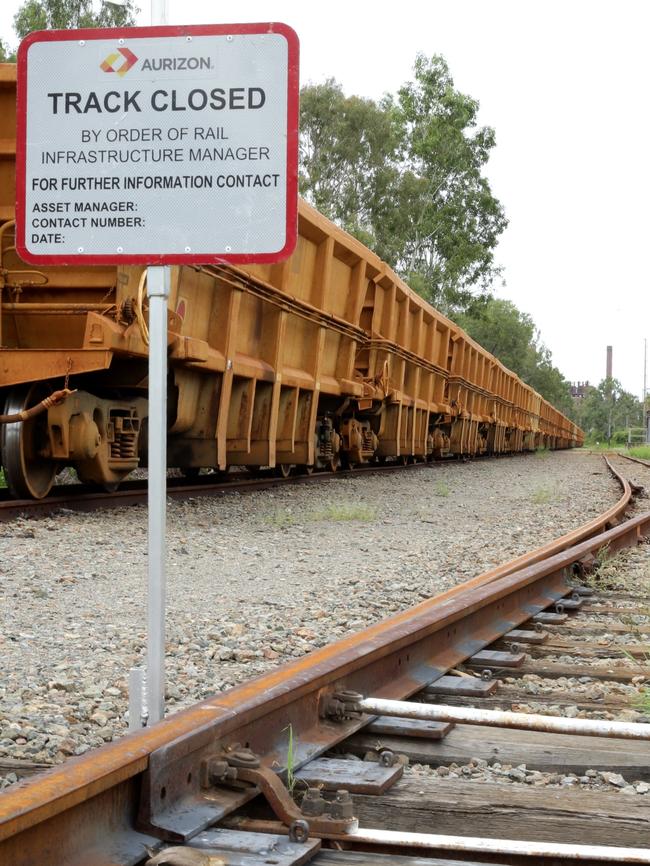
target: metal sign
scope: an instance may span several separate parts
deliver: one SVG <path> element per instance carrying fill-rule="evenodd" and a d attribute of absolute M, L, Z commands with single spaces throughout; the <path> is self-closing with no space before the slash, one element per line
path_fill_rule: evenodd
<path fill-rule="evenodd" d="M 269 24 L 138 28 L 36 32 L 21 42 L 18 58 L 17 213 L 17 249 L 22 259 L 33 264 L 189 263 L 275 261 L 288 257 L 296 244 L 297 218 L 298 39 L 287 25 Z"/>

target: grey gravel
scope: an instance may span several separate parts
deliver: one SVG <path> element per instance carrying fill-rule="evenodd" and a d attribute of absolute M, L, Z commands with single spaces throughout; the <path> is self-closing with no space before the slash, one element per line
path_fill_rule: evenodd
<path fill-rule="evenodd" d="M 619 792 L 623 794 L 644 795 L 650 792 L 650 785 L 639 780 L 629 782 L 620 774 L 590 769 L 581 777 L 571 773 L 567 774 L 544 772 L 529 768 L 524 763 L 515 767 L 495 760 L 488 763 L 484 760 L 473 758 L 466 766 L 453 763 L 448 766 L 433 767 L 416 763 L 405 768 L 404 772 L 407 777 L 415 778 L 430 777 L 439 779 L 443 785 L 446 779 L 464 779 L 473 783 L 516 785 L 524 784 L 532 787 L 565 788 L 574 788 L 584 790 Z"/>
<path fill-rule="evenodd" d="M 529 550 L 585 522 L 617 499 L 620 491 L 599 457 L 575 451 L 421 467 L 402 472 L 334 479 L 260 492 L 168 503 L 169 559 L 167 638 L 168 709 L 169 713 L 357 630 Z M 0 713 L 0 759 L 53 765 L 123 735 L 127 724 L 127 678 L 129 668 L 143 663 L 145 647 L 146 509 L 132 507 L 88 514 L 68 513 L 37 521 L 22 519 L 0 526 L 0 592 L 2 599 Z M 16 780 L 13 767 L 0 781 L 4 787 Z"/>

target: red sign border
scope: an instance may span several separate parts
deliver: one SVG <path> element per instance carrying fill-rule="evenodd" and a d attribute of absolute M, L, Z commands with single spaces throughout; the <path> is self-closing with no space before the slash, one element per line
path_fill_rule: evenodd
<path fill-rule="evenodd" d="M 39 265 L 108 265 L 131 264 L 162 265 L 166 264 L 273 263 L 287 259 L 295 248 L 297 240 L 299 79 L 299 41 L 294 29 L 278 21 L 265 23 L 141 27 L 38 31 L 30 34 L 20 43 L 17 60 L 17 130 L 16 153 L 16 248 L 19 255 L 26 263 Z M 30 45 L 40 42 L 64 42 L 81 40 L 120 39 L 204 35 L 272 34 L 280 34 L 286 39 L 288 48 L 287 124 L 287 176 L 286 199 L 287 203 L 285 245 L 278 252 L 237 254 L 220 253 L 210 254 L 163 254 L 159 255 L 119 253 L 107 255 L 52 254 L 40 255 L 31 253 L 26 247 L 25 238 L 26 204 L 27 57 Z"/>

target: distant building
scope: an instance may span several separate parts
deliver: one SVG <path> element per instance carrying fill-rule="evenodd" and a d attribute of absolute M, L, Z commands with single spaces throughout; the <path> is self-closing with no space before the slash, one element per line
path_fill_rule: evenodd
<path fill-rule="evenodd" d="M 574 400 L 579 400 L 583 399 L 586 395 L 590 387 L 591 387 L 588 381 L 584 381 L 586 382 L 571 383 L 571 395 Z"/>

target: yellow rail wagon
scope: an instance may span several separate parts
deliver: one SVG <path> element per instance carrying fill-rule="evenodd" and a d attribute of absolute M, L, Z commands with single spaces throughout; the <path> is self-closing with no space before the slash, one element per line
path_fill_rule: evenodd
<path fill-rule="evenodd" d="M 299 239 L 293 256 L 279 265 L 173 267 L 168 314 L 168 462 L 190 473 L 202 467 L 273 466 L 285 475 L 295 466 L 307 471 L 388 459 L 404 461 L 448 454 L 465 455 L 570 447 L 582 442 L 581 431 L 456 326 L 411 291 L 379 258 L 302 201 L 299 208 Z M 18 258 L 14 246 L 15 160 L 15 66 L 0 64 L 0 398 L 4 413 L 11 416 L 37 404 L 65 385 L 75 392 L 27 421 L 0 425 L 2 463 L 10 489 L 16 496 L 45 497 L 61 467 L 74 466 L 80 479 L 112 488 L 146 459 L 148 333 L 146 271 L 137 267 L 29 267 Z"/>

